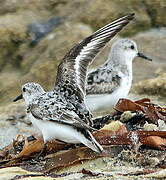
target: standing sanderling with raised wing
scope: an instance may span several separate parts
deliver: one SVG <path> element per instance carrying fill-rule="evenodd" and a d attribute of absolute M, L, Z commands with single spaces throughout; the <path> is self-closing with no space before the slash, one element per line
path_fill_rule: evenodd
<path fill-rule="evenodd" d="M 132 63 L 134 58 L 136 57 L 140 57 L 150 61 L 152 60 L 144 55 L 138 51 L 136 43 L 134 41 L 127 39 L 119 39 L 119 40 L 115 42 L 112 46 L 108 59 L 104 64 L 97 69 L 89 73 L 88 76 L 87 84 L 86 89 L 87 94 L 86 99 L 87 105 L 92 112 L 96 111 L 100 111 L 109 110 L 116 105 L 116 104 L 120 98 L 126 98 L 128 94 L 132 84 L 133 75 L 132 74 Z"/>
<path fill-rule="evenodd" d="M 64 57 L 58 68 L 57 77 L 55 86 L 54 90 L 49 92 L 45 92 L 43 88 L 39 84 L 35 83 L 27 83 L 22 86 L 22 95 L 18 96 L 14 101 L 21 99 L 23 97 L 27 106 L 27 113 L 33 124 L 36 127 L 40 130 L 43 136 L 44 142 L 54 139 L 69 143 L 82 143 L 86 146 L 97 152 L 101 152 L 104 150 L 99 143 L 95 139 L 92 135 L 90 131 L 95 130 L 90 126 L 91 122 L 91 115 L 85 103 L 85 94 L 86 96 L 85 87 L 86 81 L 87 69 L 89 65 L 97 54 L 106 44 L 111 38 L 133 19 L 134 15 L 135 14 L 131 14 L 116 20 L 100 29 L 73 47 Z"/>

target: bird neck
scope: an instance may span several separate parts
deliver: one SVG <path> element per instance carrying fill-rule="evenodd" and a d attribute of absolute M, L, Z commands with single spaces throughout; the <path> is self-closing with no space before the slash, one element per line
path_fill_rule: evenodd
<path fill-rule="evenodd" d="M 42 93 L 31 94 L 30 96 L 27 96 L 27 95 L 23 95 L 25 102 L 27 106 L 31 106 L 32 104 L 35 103 L 36 100 L 42 95 Z M 45 92 L 44 90 L 43 92 Z M 44 94 L 44 93 L 43 94 Z"/>
<path fill-rule="evenodd" d="M 120 53 L 111 53 L 108 58 L 108 59 L 105 63 L 104 65 L 111 69 L 121 71 L 122 73 L 127 75 L 128 74 L 130 76 L 132 76 L 132 63 L 133 57 L 129 57 L 128 55 L 124 54 L 123 55 Z"/>
<path fill-rule="evenodd" d="M 34 98 L 28 97 L 24 97 L 25 102 L 27 107 L 31 106 L 32 102 L 33 104 Z"/>

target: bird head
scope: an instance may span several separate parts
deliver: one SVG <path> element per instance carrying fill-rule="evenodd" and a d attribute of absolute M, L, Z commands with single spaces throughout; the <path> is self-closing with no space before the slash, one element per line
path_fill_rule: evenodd
<path fill-rule="evenodd" d="M 30 82 L 32 83 L 27 83 L 22 86 L 22 93 L 13 100 L 15 102 L 21 99 L 24 99 L 27 105 L 29 105 L 32 101 L 33 99 L 43 94 L 44 93 L 45 93 L 44 89 L 37 83 L 36 83 Z"/>
<path fill-rule="evenodd" d="M 149 61 L 152 61 L 152 59 L 146 56 L 142 53 L 138 51 L 137 45 L 133 40 L 127 39 L 121 39 L 117 41 L 113 44 L 112 49 L 112 53 L 115 54 L 117 54 L 115 55 L 120 57 L 118 58 L 120 61 L 124 61 L 124 63 L 131 63 L 135 57 L 139 57 Z"/>

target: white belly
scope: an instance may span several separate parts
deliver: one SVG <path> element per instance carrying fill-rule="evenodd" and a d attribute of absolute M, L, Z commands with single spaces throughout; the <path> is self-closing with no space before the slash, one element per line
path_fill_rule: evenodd
<path fill-rule="evenodd" d="M 116 104 L 120 98 L 126 98 L 129 92 L 129 89 L 131 88 L 125 87 L 121 87 L 117 89 L 117 90 L 110 94 L 97 94 L 87 95 L 86 100 L 87 105 L 89 108 L 91 112 L 102 111 L 111 110 Z"/>
<path fill-rule="evenodd" d="M 54 139 L 63 141 L 63 142 L 76 144 L 81 143 L 85 145 L 95 151 L 98 152 L 103 150 L 103 149 L 94 138 L 88 130 L 87 133 L 89 134 L 89 138 L 87 138 L 80 132 L 76 129 L 71 126 L 66 125 L 48 121 L 41 120 L 37 120 L 37 119 L 33 117 L 31 113 L 28 114 L 34 126 L 38 128 L 41 132 L 43 136 L 44 142 L 46 142 Z"/>
<path fill-rule="evenodd" d="M 67 125 L 61 124 L 54 122 L 42 120 L 38 120 L 32 116 L 33 115 L 29 113 L 29 117 L 32 122 L 32 124 L 40 130 L 43 136 L 44 142 L 55 139 L 63 141 L 69 143 L 81 143 L 82 139 L 86 139 L 85 138 L 82 134 L 72 127 Z"/>

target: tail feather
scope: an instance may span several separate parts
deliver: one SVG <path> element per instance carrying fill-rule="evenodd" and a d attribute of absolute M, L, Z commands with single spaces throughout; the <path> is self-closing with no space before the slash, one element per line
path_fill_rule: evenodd
<path fill-rule="evenodd" d="M 96 141 L 92 134 L 88 131 L 88 135 L 87 133 L 88 137 L 85 137 L 82 141 L 82 143 L 91 149 L 96 152 L 101 153 L 103 150 L 102 146 Z"/>

